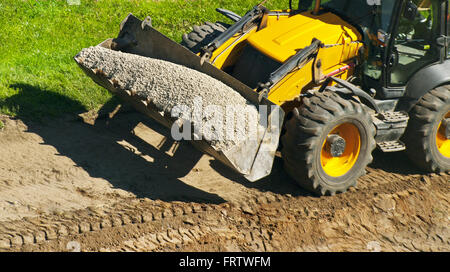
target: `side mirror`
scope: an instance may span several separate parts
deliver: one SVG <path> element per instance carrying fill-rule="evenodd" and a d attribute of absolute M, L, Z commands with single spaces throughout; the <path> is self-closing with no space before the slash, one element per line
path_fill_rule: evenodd
<path fill-rule="evenodd" d="M 450 38 L 446 36 L 441 36 L 439 37 L 438 37 L 436 41 L 437 45 L 442 46 L 440 47 L 450 46 Z"/>
<path fill-rule="evenodd" d="M 412 1 L 408 1 L 406 4 L 405 9 L 403 13 L 403 17 L 408 20 L 411 21 L 415 20 L 416 17 L 418 13 L 418 9 L 417 5 L 415 5 Z"/>
<path fill-rule="evenodd" d="M 389 40 L 390 39 L 390 35 L 386 32 L 385 31 L 380 29 L 377 33 L 377 37 L 378 41 L 382 43 L 382 44 L 386 44 Z"/>

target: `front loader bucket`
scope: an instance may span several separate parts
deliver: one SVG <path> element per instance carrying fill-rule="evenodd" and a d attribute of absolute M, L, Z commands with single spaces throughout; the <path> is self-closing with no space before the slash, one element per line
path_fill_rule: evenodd
<path fill-rule="evenodd" d="M 204 140 L 195 140 L 191 141 L 195 147 L 219 160 L 245 177 L 250 181 L 256 181 L 270 174 L 278 144 L 284 117 L 284 111 L 278 106 L 264 98 L 260 101 L 257 93 L 244 84 L 208 63 L 200 63 L 201 58 L 186 48 L 171 40 L 153 28 L 149 17 L 142 21 L 130 14 L 121 24 L 119 36 L 115 39 L 109 39 L 98 45 L 106 48 L 151 58 L 160 59 L 188 67 L 208 75 L 222 82 L 232 88 L 253 104 L 260 107 L 260 117 L 264 116 L 267 118 L 260 118 L 257 136 L 252 139 L 248 138 L 240 144 L 225 151 L 217 150 Z M 85 67 L 82 60 L 75 57 L 75 60 L 87 75 L 91 77 L 94 81 L 136 108 L 140 112 L 154 119 L 170 129 L 176 120 L 164 113 L 159 111 L 150 103 L 143 101 L 137 97 L 130 94 L 130 90 L 122 90 L 102 73 Z"/>

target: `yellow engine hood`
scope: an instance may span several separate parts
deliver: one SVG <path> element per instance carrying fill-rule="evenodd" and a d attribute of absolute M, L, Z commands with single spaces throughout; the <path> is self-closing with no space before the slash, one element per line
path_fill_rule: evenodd
<path fill-rule="evenodd" d="M 267 27 L 253 34 L 248 38 L 248 42 L 259 51 L 272 58 L 280 62 L 285 61 L 299 50 L 311 44 L 312 38 L 317 38 L 325 44 L 337 44 L 346 43 L 353 41 L 361 40 L 361 36 L 357 29 L 336 15 L 331 13 L 326 13 L 316 16 L 312 15 L 310 11 L 283 19 L 279 19 L 275 16 L 270 16 Z"/>

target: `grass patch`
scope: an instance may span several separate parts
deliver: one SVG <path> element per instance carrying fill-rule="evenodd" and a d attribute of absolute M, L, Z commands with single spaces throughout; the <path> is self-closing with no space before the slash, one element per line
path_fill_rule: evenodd
<path fill-rule="evenodd" d="M 183 33 L 190 31 L 192 25 L 208 21 L 227 20 L 221 15 L 215 12 L 215 8 L 222 7 L 243 14 L 258 2 L 253 0 L 165 0 L 161 1 L 139 0 L 81 0 L 81 5 L 70 5 L 64 0 L 43 1 L 29 0 L 1 0 L 0 5 L 0 56 L 2 62 L 0 69 L 0 113 L 27 118 L 40 118 L 46 116 L 55 116 L 94 109 L 107 102 L 111 97 L 107 91 L 99 87 L 84 75 L 72 59 L 82 48 L 95 45 L 106 39 L 117 35 L 120 23 L 130 12 L 142 19 L 150 14 L 154 27 L 172 39 L 179 42 Z M 270 8 L 286 8 L 288 0 L 272 0 L 266 5 Z"/>
<path fill-rule="evenodd" d="M 0 120 L 0 131 L 4 129 L 5 126 L 3 122 Z"/>

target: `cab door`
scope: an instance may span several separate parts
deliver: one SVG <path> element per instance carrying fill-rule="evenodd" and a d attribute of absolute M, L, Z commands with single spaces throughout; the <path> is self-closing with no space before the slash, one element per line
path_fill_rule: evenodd
<path fill-rule="evenodd" d="M 438 38 L 446 34 L 441 22 L 443 22 L 442 6 L 445 2 L 437 0 L 413 0 L 411 1 L 404 1 L 401 13 L 393 39 L 391 47 L 391 55 L 388 61 L 388 85 L 393 88 L 405 86 L 414 74 L 428 65 L 440 61 L 441 57 L 442 47 L 437 44 Z M 410 12 L 416 8 L 417 12 Z"/>

